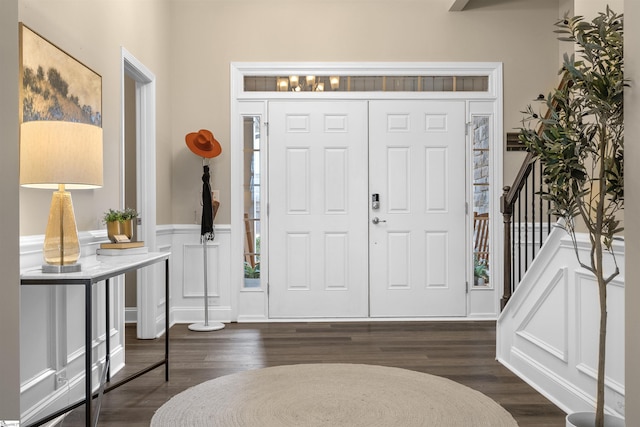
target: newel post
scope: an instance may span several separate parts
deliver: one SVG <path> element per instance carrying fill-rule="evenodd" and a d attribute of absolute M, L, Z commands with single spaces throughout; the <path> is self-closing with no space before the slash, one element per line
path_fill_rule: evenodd
<path fill-rule="evenodd" d="M 512 206 L 507 197 L 508 194 L 511 187 L 506 185 L 503 189 L 503 194 L 500 199 L 501 211 L 503 215 L 504 232 L 503 255 L 503 295 L 500 302 L 501 311 L 505 307 L 511 296 L 512 290 L 512 271 L 511 248 L 512 247 L 511 234 Z"/>

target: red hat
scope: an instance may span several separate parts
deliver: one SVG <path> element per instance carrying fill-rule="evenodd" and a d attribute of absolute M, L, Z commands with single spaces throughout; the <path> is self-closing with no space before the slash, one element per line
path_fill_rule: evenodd
<path fill-rule="evenodd" d="M 185 138 L 187 147 L 195 154 L 201 157 L 208 158 L 212 158 L 218 156 L 222 151 L 220 143 L 215 138 L 211 131 L 202 129 L 197 132 L 188 133 Z"/>

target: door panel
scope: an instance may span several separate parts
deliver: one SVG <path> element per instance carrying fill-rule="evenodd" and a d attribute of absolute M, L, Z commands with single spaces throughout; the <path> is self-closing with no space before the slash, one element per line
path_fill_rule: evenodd
<path fill-rule="evenodd" d="M 269 291 L 269 314 L 271 318 L 340 317 L 368 317 L 368 210 L 367 105 L 365 101 L 343 102 L 311 102 L 284 101 L 269 103 Z"/>
<path fill-rule="evenodd" d="M 466 312 L 465 234 L 466 226 L 465 143 L 465 103 L 461 101 L 371 101 L 370 106 L 369 129 L 369 169 L 370 193 L 380 193 L 380 209 L 370 209 L 371 218 L 380 218 L 378 224 L 370 223 L 370 308 L 372 316 L 464 316 Z"/>

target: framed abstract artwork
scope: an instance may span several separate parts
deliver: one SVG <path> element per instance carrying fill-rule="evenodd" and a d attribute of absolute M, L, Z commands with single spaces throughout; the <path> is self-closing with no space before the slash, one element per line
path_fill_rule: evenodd
<path fill-rule="evenodd" d="M 101 76 L 56 46 L 22 23 L 20 23 L 20 122 L 37 121 L 64 121 L 84 123 L 102 127 L 102 80 Z"/>

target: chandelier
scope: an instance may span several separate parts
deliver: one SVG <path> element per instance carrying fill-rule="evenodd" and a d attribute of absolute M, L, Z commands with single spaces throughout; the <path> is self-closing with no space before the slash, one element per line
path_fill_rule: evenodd
<path fill-rule="evenodd" d="M 291 91 L 296 92 L 306 91 L 323 92 L 325 89 L 325 85 L 327 82 L 327 78 L 326 76 L 317 77 L 312 75 L 308 75 L 303 78 L 296 75 L 292 75 L 288 77 L 278 77 L 277 84 L 278 91 L 283 92 Z M 328 79 L 328 83 L 332 90 L 338 90 L 340 83 L 340 76 L 330 76 Z"/>

